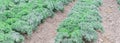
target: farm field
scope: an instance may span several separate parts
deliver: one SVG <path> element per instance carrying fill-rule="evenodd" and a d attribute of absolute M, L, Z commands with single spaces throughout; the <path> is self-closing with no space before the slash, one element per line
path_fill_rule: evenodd
<path fill-rule="evenodd" d="M 53 18 L 49 18 L 45 21 L 46 22 L 40 25 L 38 30 L 33 33 L 31 37 L 27 37 L 27 40 L 26 38 L 25 43 L 54 43 L 54 39 L 56 35 L 56 31 L 58 26 L 59 26 L 60 22 L 64 21 L 62 20 L 66 18 L 68 13 L 70 10 L 71 8 L 72 10 L 72 8 L 75 3 L 76 2 L 73 2 L 68 5 L 66 6 L 65 7 L 64 13 L 60 12 L 56 12 L 56 14 Z M 46 28 L 46 26 L 47 26 L 47 27 Z"/>
<path fill-rule="evenodd" d="M 120 0 L 0 0 L 0 43 L 120 43 L 120 28 L 119 30 L 120 24 L 119 24 L 120 22 Z"/>

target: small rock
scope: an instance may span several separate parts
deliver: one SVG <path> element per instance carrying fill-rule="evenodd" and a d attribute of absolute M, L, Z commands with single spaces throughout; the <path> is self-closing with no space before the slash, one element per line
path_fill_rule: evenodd
<path fill-rule="evenodd" d="M 102 42 L 104 41 L 102 39 L 98 39 Z"/>
<path fill-rule="evenodd" d="M 110 8 L 113 8 L 113 6 L 110 6 Z"/>

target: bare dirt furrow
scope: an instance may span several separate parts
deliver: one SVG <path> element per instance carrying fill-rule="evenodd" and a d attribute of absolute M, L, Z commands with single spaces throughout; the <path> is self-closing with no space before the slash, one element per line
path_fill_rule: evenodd
<path fill-rule="evenodd" d="M 97 42 L 98 43 L 120 43 L 120 11 L 118 7 L 118 5 L 116 1 L 117 0 L 103 0 L 103 4 L 100 8 L 100 12 L 103 19 L 102 18 L 103 23 L 102 23 L 104 27 L 105 31 L 103 34 L 99 34 L 99 38 Z"/>

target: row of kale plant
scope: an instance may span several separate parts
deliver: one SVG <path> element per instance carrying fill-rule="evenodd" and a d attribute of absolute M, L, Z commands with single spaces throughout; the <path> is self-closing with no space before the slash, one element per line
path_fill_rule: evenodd
<path fill-rule="evenodd" d="M 98 38 L 97 34 L 97 30 L 102 31 L 100 32 L 104 32 L 103 27 L 101 24 L 102 20 L 101 22 L 102 17 L 99 15 L 98 8 L 102 3 L 102 1 L 100 0 L 77 0 L 75 5 L 71 11 L 68 15 L 68 16 L 60 25 L 57 30 L 57 35 L 55 39 L 55 43 L 91 43 L 92 41 L 92 43 L 96 42 L 97 38 Z"/>
<path fill-rule="evenodd" d="M 23 43 L 24 39 L 24 36 L 20 34 L 25 34 L 29 35 L 34 31 L 32 30 L 36 30 L 38 25 L 45 19 L 49 17 L 52 17 L 54 15 L 54 11 L 63 11 L 64 9 L 64 5 L 66 5 L 73 0 L 0 0 L 0 43 Z"/>

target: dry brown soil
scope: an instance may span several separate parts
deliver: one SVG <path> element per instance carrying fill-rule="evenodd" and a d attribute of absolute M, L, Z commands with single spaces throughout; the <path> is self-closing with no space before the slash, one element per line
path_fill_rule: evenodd
<path fill-rule="evenodd" d="M 99 38 L 97 42 L 98 43 L 120 43 L 120 11 L 118 7 L 118 5 L 116 1 L 117 0 L 103 0 L 103 4 L 100 8 L 100 12 L 103 19 L 102 18 L 103 22 L 102 24 L 104 27 L 105 32 L 103 34 L 99 34 Z"/>

